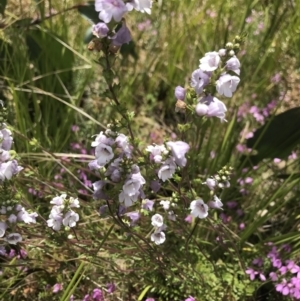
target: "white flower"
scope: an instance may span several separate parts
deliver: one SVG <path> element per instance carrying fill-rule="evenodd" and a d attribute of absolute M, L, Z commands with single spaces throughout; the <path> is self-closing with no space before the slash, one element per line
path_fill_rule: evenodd
<path fill-rule="evenodd" d="M 21 211 L 19 211 L 18 216 L 18 220 L 22 221 L 27 224 L 34 223 L 36 223 L 36 217 L 38 217 L 38 214 L 36 212 L 30 213 L 26 211 L 24 207 L 23 207 Z"/>
<path fill-rule="evenodd" d="M 218 52 L 209 52 L 204 55 L 206 56 L 200 59 L 200 64 L 199 66 L 202 71 L 213 71 L 217 69 L 221 60 L 219 55 Z"/>
<path fill-rule="evenodd" d="M 22 236 L 18 233 L 10 233 L 12 234 L 8 234 L 6 237 L 6 241 L 10 244 L 12 244 L 16 245 L 17 243 L 22 241 Z"/>
<path fill-rule="evenodd" d="M 145 12 L 149 14 L 151 14 L 152 0 L 131 0 L 131 1 L 126 3 L 126 5 L 128 9 L 128 11 L 131 11 L 134 7 L 134 9 L 143 13 Z"/>
<path fill-rule="evenodd" d="M 167 159 L 161 167 L 158 172 L 158 177 L 164 182 L 168 179 L 172 177 L 175 172 L 176 166 L 176 165 L 173 159 Z"/>
<path fill-rule="evenodd" d="M 69 202 L 69 206 L 72 208 L 79 208 L 80 206 L 78 198 L 76 198 L 70 197 Z"/>
<path fill-rule="evenodd" d="M 13 161 L 10 161 L 3 163 L 0 164 L 0 180 L 3 181 L 6 179 L 9 180 L 11 179 L 13 175 L 17 174 L 19 171 L 23 169 L 22 167 L 18 166 L 18 164 L 16 160 L 11 160 Z"/>
<path fill-rule="evenodd" d="M 7 228 L 7 224 L 4 222 L 0 222 L 0 237 L 3 237 L 5 234 L 5 232 Z"/>
<path fill-rule="evenodd" d="M 185 157 L 186 153 L 189 151 L 190 147 L 186 142 L 181 141 L 177 141 L 173 142 L 171 141 L 166 143 L 169 148 L 170 146 L 172 153 L 172 154 L 175 159 L 176 164 L 181 167 L 183 167 L 186 165 L 187 161 L 187 160 Z"/>
<path fill-rule="evenodd" d="M 198 217 L 202 219 L 208 216 L 208 206 L 204 203 L 202 199 L 199 199 L 192 201 L 190 205 L 191 213 L 192 216 L 194 217 Z"/>
<path fill-rule="evenodd" d="M 73 211 L 71 210 L 67 212 L 64 217 L 62 221 L 63 225 L 67 227 L 74 227 L 76 226 L 76 222 L 80 221 L 79 220 L 79 215 Z"/>
<path fill-rule="evenodd" d="M 213 101 L 208 105 L 208 110 L 206 116 L 209 117 L 216 117 L 220 119 L 222 123 L 225 119 L 225 114 L 227 110 L 227 109 L 224 103 L 215 97 L 213 97 Z"/>
<path fill-rule="evenodd" d="M 215 195 L 214 196 L 214 201 L 209 201 L 208 204 L 210 208 L 217 209 L 222 209 L 223 205 L 223 204 L 219 198 Z"/>
<path fill-rule="evenodd" d="M 208 178 L 203 184 L 206 184 L 210 190 L 214 190 L 217 184 L 217 181 L 216 180 L 212 178 Z"/>
<path fill-rule="evenodd" d="M 165 242 L 165 233 L 161 231 L 159 232 L 154 232 L 151 236 L 151 241 L 155 242 L 155 244 L 159 245 Z"/>
<path fill-rule="evenodd" d="M 219 56 L 221 56 L 221 57 L 226 55 L 226 49 L 220 49 L 218 52 Z"/>
<path fill-rule="evenodd" d="M 113 159 L 114 155 L 112 148 L 109 145 L 101 143 L 97 145 L 95 151 L 95 155 L 97 160 L 97 164 L 101 166 L 103 166 L 111 160 Z"/>
<path fill-rule="evenodd" d="M 164 209 L 164 210 L 168 210 L 170 207 L 170 201 L 166 201 L 162 200 L 160 203 L 160 205 L 162 205 Z"/>
<path fill-rule="evenodd" d="M 127 11 L 127 7 L 126 6 L 122 0 L 96 0 L 95 3 L 95 10 L 99 12 L 99 18 L 105 22 L 105 23 L 109 23 L 110 22 L 112 18 L 117 22 L 121 21 L 121 20 L 123 16 Z"/>
<path fill-rule="evenodd" d="M 161 163 L 161 162 L 163 158 L 163 154 L 167 155 L 169 151 L 166 149 L 164 145 L 148 145 L 146 149 L 147 152 L 150 152 L 150 160 L 152 160 L 156 163 Z"/>
<path fill-rule="evenodd" d="M 228 74 L 223 74 L 225 75 L 221 75 L 219 79 L 216 82 L 216 88 L 219 94 L 228 97 L 232 97 L 233 94 L 232 93 L 236 91 L 237 86 L 240 81 L 239 77 L 235 76 L 232 76 Z"/>
<path fill-rule="evenodd" d="M 163 226 L 163 218 L 160 214 L 156 214 L 152 216 L 151 220 L 151 224 L 155 227 L 159 227 Z"/>
<path fill-rule="evenodd" d="M 66 198 L 67 196 L 66 194 L 62 194 L 62 195 L 55 197 L 50 201 L 50 205 L 51 204 L 58 206 L 63 206 Z"/>

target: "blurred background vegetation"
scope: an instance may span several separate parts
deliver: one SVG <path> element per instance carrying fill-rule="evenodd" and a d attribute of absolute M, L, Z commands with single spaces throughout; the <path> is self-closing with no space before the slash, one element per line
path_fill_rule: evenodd
<path fill-rule="evenodd" d="M 242 281 L 244 269 L 269 241 L 279 244 L 288 243 L 293 246 L 293 258 L 299 256 L 299 200 L 299 159 L 287 159 L 293 150 L 297 155 L 300 138 L 300 111 L 291 109 L 299 106 L 300 78 L 300 10 L 297 1 L 209 0 L 200 1 L 184 0 L 154 1 L 152 15 L 135 12 L 126 15 L 126 23 L 132 32 L 133 41 L 128 45 L 124 45 L 118 55 L 115 66 L 121 85 L 119 100 L 135 113 L 133 127 L 135 135 L 143 141 L 143 146 L 153 142 L 160 143 L 174 135 L 196 139 L 193 131 L 183 134 L 176 127 L 184 118 L 174 110 L 175 101 L 174 88 L 179 85 L 187 86 L 191 72 L 197 68 L 200 59 L 206 52 L 221 49 L 238 34 L 247 33 L 246 43 L 238 56 L 241 62 L 241 81 L 234 97 L 227 102 L 227 123 L 220 124 L 219 120 L 209 120 L 199 133 L 199 152 L 191 158 L 197 168 L 191 172 L 191 179 L 204 181 L 206 177 L 215 173 L 228 163 L 234 168 L 232 186 L 221 195 L 224 203 L 235 200 L 243 211 L 243 218 L 226 213 L 231 219 L 226 231 L 232 235 L 224 253 L 222 246 L 213 247 L 211 241 L 215 239 L 215 233 L 212 226 L 197 228 L 196 235 L 201 251 L 183 247 L 173 254 L 169 262 L 157 267 L 156 253 L 146 259 L 139 255 L 130 263 L 128 257 L 134 253 L 126 242 L 110 252 L 118 255 L 105 264 L 105 254 L 98 254 L 93 239 L 97 240 L 95 232 L 104 227 L 97 239 L 106 241 L 107 223 L 97 222 L 96 205 L 90 210 L 91 193 L 78 173 L 78 168 L 95 177 L 87 171 L 92 136 L 104 128 L 107 123 L 120 117 L 105 95 L 106 83 L 96 62 L 97 54 L 86 49 L 91 36 L 93 2 L 58 0 L 0 0 L 1 25 L 0 46 L 0 97 L 9 109 L 8 123 L 13 126 L 16 150 L 25 169 L 18 179 L 27 203 L 45 213 L 48 199 L 27 193 L 29 189 L 52 194 L 67 191 L 76 195 L 79 189 L 87 189 L 81 196 L 86 206 L 82 214 L 95 213 L 94 224 L 86 222 L 85 233 L 91 248 L 85 259 L 90 265 L 84 272 L 97 275 L 98 283 L 105 283 L 105 276 L 119 283 L 119 300 L 142 300 L 150 292 L 164 300 L 180 300 L 192 293 L 201 300 L 281 300 L 273 287 L 261 290 L 247 279 Z M 55 255 L 57 246 L 49 244 L 47 254 L 59 262 L 59 268 L 53 268 L 60 276 L 48 275 L 49 271 L 41 277 L 44 285 L 70 280 L 78 267 L 75 262 L 66 260 L 80 255 L 80 248 L 71 253 L 70 246 L 59 255 Z M 19 288 L 17 274 L 11 270 L 12 280 L 6 280 L 7 290 L 2 294 L 3 300 L 28 300 L 39 292 L 39 297 L 30 300 L 59 300 L 46 293 L 42 294 L 36 281 Z M 34 242 L 30 253 L 39 261 L 36 265 L 44 269 L 42 252 Z M 243 144 L 258 150 L 255 157 L 239 152 L 236 147 Z M 241 178 L 254 178 L 246 193 L 241 193 Z M 271 112 L 258 119 L 256 112 L 261 111 L 273 102 Z M 175 234 L 165 248 L 173 248 L 178 239 Z M 127 281 L 119 270 L 131 268 Z M 260 131 L 247 141 L 247 134 L 260 127 Z M 86 277 L 81 292 L 94 281 Z M 59 184 L 56 177 L 61 169 L 66 170 Z M 208 198 L 208 191 L 201 187 L 198 193 Z M 272 117 L 286 111 L 281 120 Z M 106 249 L 115 248 L 114 242 L 109 242 Z M 274 159 L 281 159 L 281 164 L 274 164 Z M 189 235 L 181 233 L 183 242 Z M 23 297 L 15 299 L 17 290 Z M 193 286 L 197 281 L 201 284 L 201 288 Z M 119 239 L 118 232 L 113 232 L 115 239 Z M 77 152 L 78 157 L 68 155 Z M 246 228 L 239 228 L 242 222 Z M 67 300 L 67 294 L 60 300 Z"/>

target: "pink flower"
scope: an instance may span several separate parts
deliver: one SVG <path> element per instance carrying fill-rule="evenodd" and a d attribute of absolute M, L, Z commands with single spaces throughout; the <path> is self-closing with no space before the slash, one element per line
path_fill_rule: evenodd
<path fill-rule="evenodd" d="M 121 21 L 121 20 L 123 16 L 127 11 L 127 7 L 126 6 L 122 0 L 96 0 L 95 3 L 95 10 L 99 12 L 99 18 L 105 22 L 105 23 L 109 23 L 110 22 L 112 18 L 117 22 Z"/>

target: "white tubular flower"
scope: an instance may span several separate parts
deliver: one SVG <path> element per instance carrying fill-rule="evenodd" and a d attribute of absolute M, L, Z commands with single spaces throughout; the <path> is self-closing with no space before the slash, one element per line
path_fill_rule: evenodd
<path fill-rule="evenodd" d="M 131 195 L 131 196 L 127 194 L 122 190 L 120 194 L 119 195 L 119 202 L 124 204 L 125 207 L 129 207 L 133 205 L 137 200 L 140 194 L 139 192 L 134 195 Z"/>
<path fill-rule="evenodd" d="M 216 180 L 212 178 L 208 178 L 203 184 L 206 184 L 210 190 L 214 190 L 217 185 L 217 181 Z"/>
<path fill-rule="evenodd" d="M 237 86 L 240 81 L 239 77 L 235 76 L 232 76 L 228 74 L 223 74 L 225 75 L 221 75 L 219 79 L 216 82 L 216 88 L 219 94 L 228 97 L 232 97 L 234 91 L 235 93 Z"/>
<path fill-rule="evenodd" d="M 240 63 L 237 57 L 235 56 L 231 58 L 226 62 L 226 66 L 227 70 L 230 70 L 234 72 L 239 75 L 240 75 Z"/>
<path fill-rule="evenodd" d="M 126 4 L 128 11 L 130 11 L 134 9 L 143 13 L 146 12 L 147 14 L 151 14 L 152 0 L 131 0 L 131 1 L 126 3 Z"/>
<path fill-rule="evenodd" d="M 18 233 L 11 233 L 6 236 L 6 240 L 9 244 L 13 244 L 16 245 L 17 243 L 22 241 L 22 236 Z"/>
<path fill-rule="evenodd" d="M 107 163 L 113 159 L 114 155 L 112 147 L 106 144 L 101 143 L 97 145 L 95 149 L 95 156 L 97 160 L 97 164 L 101 166 L 103 166 Z"/>
<path fill-rule="evenodd" d="M 36 223 L 36 217 L 38 217 L 38 214 L 35 212 L 30 213 L 26 211 L 24 207 L 23 207 L 21 211 L 19 211 L 18 216 L 17 215 L 18 219 L 18 220 L 22 221 L 27 224 Z"/>
<path fill-rule="evenodd" d="M 70 209 L 71 208 L 79 208 L 80 206 L 78 198 L 76 198 L 70 197 L 69 202 Z"/>
<path fill-rule="evenodd" d="M 208 215 L 208 206 L 204 203 L 202 199 L 198 199 L 193 201 L 192 201 L 190 205 L 191 213 L 192 216 L 194 217 L 198 217 L 201 219 L 206 218 Z"/>
<path fill-rule="evenodd" d="M 209 52 L 205 54 L 205 57 L 201 58 L 199 68 L 203 71 L 213 71 L 217 69 L 221 60 L 219 55 L 217 51 L 216 53 L 215 51 L 213 52 Z"/>
<path fill-rule="evenodd" d="M 163 226 L 163 218 L 160 214 L 156 214 L 152 216 L 151 220 L 151 224 L 155 227 L 159 227 Z"/>
<path fill-rule="evenodd" d="M 150 152 L 150 160 L 154 161 L 156 163 L 161 163 L 164 155 L 168 154 L 169 151 L 166 149 L 164 145 L 148 145 L 146 149 L 147 152 Z"/>
<path fill-rule="evenodd" d="M 60 194 L 62 195 L 53 198 L 50 202 L 50 204 L 52 204 L 58 206 L 63 206 L 66 198 L 68 196 L 65 194 Z"/>
<path fill-rule="evenodd" d="M 63 225 L 67 227 L 74 227 L 76 226 L 76 222 L 80 221 L 79 220 L 79 215 L 72 210 L 71 210 L 67 212 L 62 220 Z"/>
<path fill-rule="evenodd" d="M 159 245 L 165 242 L 166 239 L 165 234 L 165 233 L 161 231 L 159 232 L 154 232 L 151 236 L 151 242 L 152 240 L 155 244 Z"/>
<path fill-rule="evenodd" d="M 51 211 L 50 216 L 49 214 L 49 218 L 47 221 L 48 227 L 50 227 L 54 229 L 52 230 L 59 231 L 61 228 L 63 216 L 60 207 L 56 206 L 54 206 Z"/>
<path fill-rule="evenodd" d="M 158 172 L 158 177 L 164 182 L 168 179 L 172 178 L 173 174 L 175 173 L 176 165 L 173 159 L 169 158 L 170 159 L 167 159 L 161 167 Z"/>

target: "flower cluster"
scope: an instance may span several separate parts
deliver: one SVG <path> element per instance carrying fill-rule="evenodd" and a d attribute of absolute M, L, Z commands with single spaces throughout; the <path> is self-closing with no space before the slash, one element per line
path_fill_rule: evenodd
<path fill-rule="evenodd" d="M 79 215 L 71 209 L 74 208 L 78 208 L 80 207 L 79 202 L 79 200 L 72 197 L 71 196 L 68 200 L 66 194 L 63 194 L 54 198 L 49 202 L 54 205 L 51 210 L 49 217 L 47 221 L 48 227 L 51 227 L 53 230 L 58 231 L 60 230 L 62 225 L 66 227 L 75 227 L 77 222 L 79 221 Z"/>
<path fill-rule="evenodd" d="M 151 145 L 146 148 L 146 151 L 150 153 L 150 161 L 160 165 L 160 167 L 157 171 L 158 178 L 164 182 L 172 177 L 178 167 L 186 167 L 187 160 L 185 156 L 187 152 L 188 152 L 190 148 L 188 144 L 182 141 L 170 141 L 166 142 L 166 146 L 164 145 Z"/>
<path fill-rule="evenodd" d="M 123 17 L 128 11 L 132 11 L 134 9 L 143 13 L 145 12 L 151 15 L 152 0 L 130 0 L 125 3 L 121 0 L 95 0 L 95 9 L 99 14 L 99 18 L 105 22 L 105 23 L 109 23 L 113 18 L 116 22 L 120 22 Z"/>
<path fill-rule="evenodd" d="M 11 132 L 7 127 L 5 123 L 0 124 L 0 181 L 2 184 L 5 180 L 9 180 L 20 171 L 24 168 L 19 166 L 17 160 L 11 158 L 11 152 L 10 154 L 11 147 L 13 143 L 12 133 Z"/>
<path fill-rule="evenodd" d="M 2 206 L 0 210 L 0 215 L 2 216 L 0 224 L 0 237 L 5 239 L 9 244 L 16 244 L 24 239 L 22 237 L 17 231 L 18 222 L 23 222 L 29 224 L 36 223 L 36 217 L 39 215 L 35 212 L 28 212 L 24 207 L 19 204 L 12 206 L 8 204 L 10 202 L 5 202 L 9 205 L 5 206 Z"/>
<path fill-rule="evenodd" d="M 217 90 L 219 95 L 227 97 L 232 97 L 240 81 L 239 75 L 240 73 L 240 63 L 235 54 L 239 51 L 240 45 L 243 41 L 243 38 L 237 36 L 232 43 L 227 43 L 226 48 L 211 52 L 206 53 L 204 57 L 200 59 L 199 68 L 192 72 L 190 84 L 190 88 L 186 89 L 178 85 L 175 90 L 175 96 L 178 100 L 176 106 L 176 111 L 185 111 L 187 105 L 192 105 L 195 109 L 197 116 L 218 117 L 221 121 L 225 121 L 225 114 L 227 110 L 226 105 L 216 97 L 214 95 Z"/>
<path fill-rule="evenodd" d="M 129 207 L 135 203 L 138 199 L 140 197 L 144 198 L 144 194 L 142 188 L 146 181 L 141 174 L 138 165 L 132 163 L 131 157 L 132 147 L 129 143 L 128 137 L 123 134 L 119 134 L 108 130 L 105 133 L 101 132 L 96 138 L 92 145 L 95 149 L 95 155 L 96 159 L 89 163 L 90 170 L 91 169 L 106 171 L 103 173 L 107 180 L 101 180 L 93 183 L 94 195 L 94 199 L 108 199 L 108 197 L 104 191 L 107 184 L 118 184 L 123 181 L 122 189 L 119 193 L 119 202 L 126 207 Z"/>
<path fill-rule="evenodd" d="M 281 256 L 281 252 L 287 253 L 291 252 L 291 248 L 287 245 L 283 245 L 281 249 L 278 248 L 271 243 L 269 243 L 270 250 L 267 255 L 267 258 L 257 258 L 252 261 L 253 268 L 250 267 L 245 271 L 249 276 L 251 280 L 255 280 L 258 277 L 262 281 L 267 281 L 267 278 L 263 272 L 263 270 L 269 270 L 269 278 L 274 284 L 277 292 L 278 292 L 285 296 L 289 296 L 293 299 L 300 300 L 300 267 L 295 261 L 291 260 L 283 260 Z"/>

